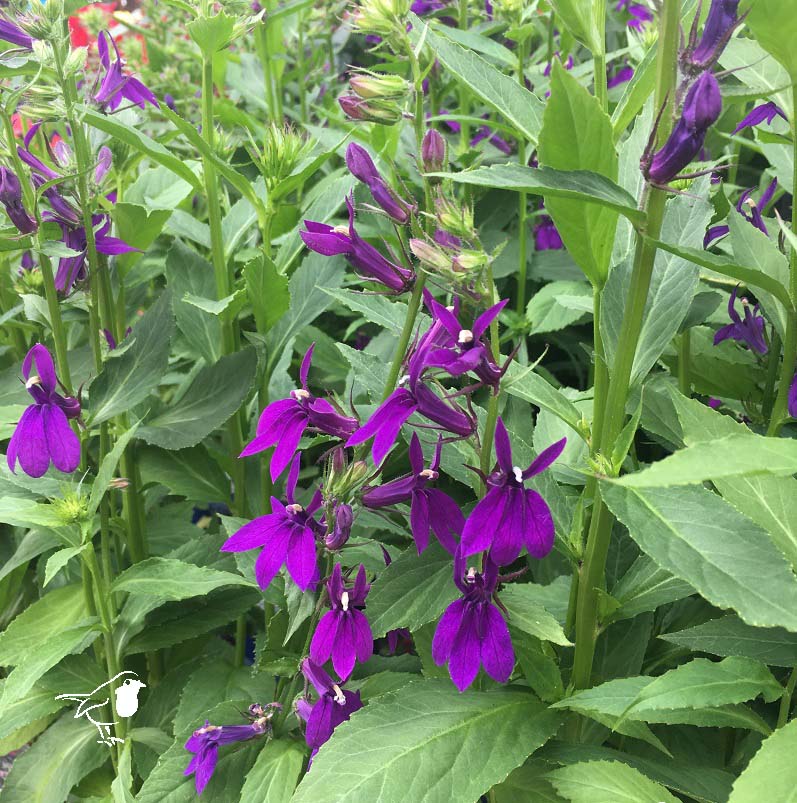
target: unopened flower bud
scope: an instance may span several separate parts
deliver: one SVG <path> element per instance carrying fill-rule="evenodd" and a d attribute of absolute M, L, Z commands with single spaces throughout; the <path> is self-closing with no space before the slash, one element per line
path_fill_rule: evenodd
<path fill-rule="evenodd" d="M 421 156 L 424 172 L 438 172 L 444 170 L 447 165 L 447 143 L 441 134 L 434 129 L 429 129 L 423 137 L 421 149 Z"/>
<path fill-rule="evenodd" d="M 719 117 L 722 109 L 722 100 L 719 85 L 713 74 L 705 71 L 695 82 L 688 92 L 683 105 L 682 117 L 690 128 L 701 129 L 706 129 L 715 123 Z"/>
<path fill-rule="evenodd" d="M 438 247 L 431 243 L 420 239 L 414 238 L 410 240 L 410 248 L 412 252 L 419 260 L 425 266 L 435 270 L 447 270 L 451 268 L 451 257 Z"/>
<path fill-rule="evenodd" d="M 66 396 L 59 404 L 68 419 L 79 418 L 81 411 L 81 403 L 76 397 Z"/>
<path fill-rule="evenodd" d="M 353 17 L 356 28 L 363 33 L 387 37 L 404 30 L 404 19 L 409 11 L 409 0 L 364 0 L 354 13 Z"/>
<path fill-rule="evenodd" d="M 458 237 L 472 239 L 474 235 L 473 210 L 469 205 L 455 203 L 440 193 L 435 201 L 435 207 L 437 219 L 440 228 Z"/>
<path fill-rule="evenodd" d="M 354 94 L 344 95 L 339 98 L 339 103 L 344 112 L 350 119 L 360 121 L 373 122 L 384 125 L 394 125 L 402 119 L 402 113 L 400 108 L 395 102 L 376 99 L 363 99 Z"/>
<path fill-rule="evenodd" d="M 324 541 L 327 548 L 331 551 L 338 550 L 343 547 L 350 537 L 353 520 L 353 512 L 351 507 L 347 504 L 339 504 L 335 506 L 334 515 L 334 523 L 332 531 L 326 535 Z"/>
<path fill-rule="evenodd" d="M 359 97 L 364 99 L 401 100 L 406 96 L 409 90 L 409 83 L 398 75 L 380 74 L 364 71 L 351 77 L 349 82 L 351 88 Z"/>
<path fill-rule="evenodd" d="M 24 207 L 22 195 L 22 188 L 19 178 L 8 168 L 0 166 L 0 202 L 4 207 L 9 218 L 16 228 L 23 234 L 28 234 L 36 231 L 38 227 L 35 219 L 30 216 Z"/>
<path fill-rule="evenodd" d="M 109 488 L 117 490 L 124 490 L 129 487 L 130 483 L 129 479 L 122 477 L 118 478 L 113 478 L 109 483 Z"/>
<path fill-rule="evenodd" d="M 701 37 L 696 42 L 696 29 L 693 28 L 689 43 L 681 56 L 681 65 L 686 73 L 695 74 L 706 70 L 717 61 L 728 42 L 733 32 L 743 19 L 738 16 L 739 0 L 712 0 Z"/>
<path fill-rule="evenodd" d="M 462 251 L 454 257 L 453 262 L 454 270 L 470 272 L 481 268 L 487 265 L 489 260 L 487 255 L 483 252 L 472 250 Z"/>
<path fill-rule="evenodd" d="M 94 178 L 95 184 L 100 185 L 112 166 L 113 159 L 111 150 L 106 146 L 102 146 L 98 152 L 97 163 L 95 170 Z"/>

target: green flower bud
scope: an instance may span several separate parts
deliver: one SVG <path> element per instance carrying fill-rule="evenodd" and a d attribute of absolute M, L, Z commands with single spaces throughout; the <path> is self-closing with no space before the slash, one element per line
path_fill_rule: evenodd
<path fill-rule="evenodd" d="M 399 101 L 406 97 L 409 90 L 409 83 L 404 79 L 396 75 L 372 73 L 366 70 L 353 76 L 349 82 L 352 90 L 361 98 L 368 99 L 394 100 Z"/>

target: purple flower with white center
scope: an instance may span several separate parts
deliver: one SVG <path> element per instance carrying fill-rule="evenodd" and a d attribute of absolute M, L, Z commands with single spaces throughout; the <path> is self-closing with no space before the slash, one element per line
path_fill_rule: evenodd
<path fill-rule="evenodd" d="M 37 222 L 27 211 L 24 206 L 21 182 L 14 172 L 3 166 L 0 166 L 0 201 L 12 223 L 21 234 L 29 234 L 37 230 L 38 226 Z"/>
<path fill-rule="evenodd" d="M 309 249 L 324 256 L 344 255 L 351 266 L 366 280 L 374 280 L 381 283 L 396 294 L 404 292 L 411 288 L 415 281 L 414 273 L 388 260 L 374 247 L 360 237 L 354 227 L 354 215 L 353 194 L 345 199 L 349 216 L 348 230 L 344 227 L 333 227 L 323 223 L 305 220 L 306 231 L 300 232 L 302 240 Z"/>
<path fill-rule="evenodd" d="M 731 339 L 746 345 L 752 350 L 762 355 L 766 354 L 769 349 L 764 336 L 765 319 L 758 314 L 759 308 L 758 303 L 751 309 L 749 301 L 744 296 L 741 300 L 744 311 L 744 320 L 736 311 L 735 306 L 738 290 L 738 286 L 732 291 L 728 305 L 728 313 L 732 323 L 720 328 L 714 335 L 714 346 L 725 340 Z"/>
<path fill-rule="evenodd" d="M 335 671 L 343 682 L 350 676 L 356 662 L 365 663 L 373 653 L 373 635 L 366 616 L 361 612 L 371 585 L 367 583 L 365 568 L 360 564 L 354 585 L 349 587 L 343 583 L 341 566 L 338 562 L 334 568 L 331 576 L 327 582 L 328 599 L 331 609 L 320 619 L 310 645 L 310 659 L 319 666 L 331 659 Z"/>
<path fill-rule="evenodd" d="M 74 397 L 64 397 L 57 392 L 58 383 L 52 358 L 45 346 L 36 343 L 29 351 L 22 364 L 22 370 L 27 390 L 35 401 L 23 413 L 10 440 L 7 452 L 7 463 L 10 470 L 14 473 L 17 461 L 26 475 L 36 478 L 44 476 L 51 462 L 59 470 L 66 473 L 74 472 L 80 462 L 80 440 L 69 424 L 69 419 L 80 417 L 81 403 Z M 32 368 L 34 364 L 38 374 L 32 374 Z"/>
<path fill-rule="evenodd" d="M 0 15 L 0 40 L 5 41 L 27 50 L 32 50 L 32 38 L 21 29 L 17 24 Z"/>
<path fill-rule="evenodd" d="M 363 505 L 374 510 L 410 501 L 410 525 L 419 555 L 428 547 L 430 528 L 440 543 L 450 554 L 454 554 L 464 523 L 464 518 L 456 502 L 441 490 L 427 486 L 438 479 L 443 438 L 439 438 L 430 467 L 425 469 L 422 447 L 418 436 L 414 432 L 409 449 L 409 458 L 412 472 L 408 475 L 377 486 L 366 488 L 362 496 Z"/>
<path fill-rule="evenodd" d="M 795 374 L 789 389 L 787 400 L 787 410 L 789 415 L 793 418 L 797 418 L 797 374 Z"/>
<path fill-rule="evenodd" d="M 455 313 L 434 300 L 431 302 L 434 321 L 440 323 L 449 336 L 449 341 L 438 348 L 427 347 L 422 351 L 416 351 L 410 361 L 410 373 L 411 381 L 416 381 L 426 368 L 443 368 L 451 377 L 457 377 L 471 371 L 476 375 L 481 383 L 496 390 L 503 374 L 502 368 L 495 363 L 491 349 L 483 340 L 483 336 L 508 301 L 505 299 L 494 305 L 477 317 L 470 329 L 464 328 L 460 323 Z"/>
<path fill-rule="evenodd" d="M 681 66 L 685 73 L 696 74 L 705 70 L 715 63 L 723 51 L 735 29 L 743 20 L 738 15 L 739 0 L 712 0 L 701 38 L 697 40 L 697 30 L 700 14 L 696 14 L 687 45 L 680 57 Z"/>
<path fill-rule="evenodd" d="M 336 727 L 350 718 L 351 714 L 363 707 L 360 697 L 360 693 L 342 689 L 332 679 L 321 666 L 317 666 L 312 660 L 305 658 L 301 664 L 301 670 L 305 677 L 313 686 L 319 697 L 314 703 L 310 703 L 305 690 L 305 696 L 296 703 L 296 714 L 306 722 L 305 737 L 307 744 L 312 749 L 311 762 L 321 745 L 328 741 Z"/>
<path fill-rule="evenodd" d="M 629 18 L 626 23 L 628 27 L 640 32 L 642 31 L 646 24 L 652 21 L 654 16 L 651 10 L 646 6 L 640 3 L 635 3 L 630 0 L 619 0 L 615 7 L 615 11 L 623 11 L 629 14 Z"/>
<path fill-rule="evenodd" d="M 459 549 L 454 560 L 454 581 L 463 596 L 449 605 L 438 624 L 432 644 L 432 656 L 438 667 L 448 662 L 451 679 L 461 693 L 476 679 L 481 665 L 492 679 L 500 683 L 508 682 L 514 666 L 514 653 L 508 628 L 500 610 L 492 601 L 498 581 L 498 566 L 489 555 L 485 556 L 483 573 L 471 568 L 466 571 L 466 558 Z"/>
<path fill-rule="evenodd" d="M 243 457 L 258 453 L 272 446 L 276 446 L 270 462 L 270 472 L 272 480 L 276 480 L 291 460 L 306 429 L 343 439 L 347 438 L 357 429 L 358 421 L 343 414 L 327 400 L 313 396 L 308 389 L 307 382 L 314 347 L 313 343 L 305 354 L 300 367 L 300 388 L 291 392 L 289 398 L 271 403 L 264 409 L 259 418 L 255 438 L 244 448 L 239 457 Z"/>
<path fill-rule="evenodd" d="M 282 566 L 286 565 L 289 574 L 300 590 L 304 591 L 318 580 L 319 575 L 317 563 L 316 540 L 325 534 L 325 527 L 312 517 L 322 507 L 322 494 L 317 490 L 306 508 L 294 500 L 301 456 L 297 454 L 290 469 L 286 485 L 286 506 L 275 497 L 271 497 L 272 513 L 256 518 L 235 532 L 221 547 L 222 552 L 240 552 L 262 547 L 255 564 L 255 576 L 260 588 L 265 590 Z"/>
<path fill-rule="evenodd" d="M 646 178 L 657 185 L 664 185 L 676 178 L 680 171 L 696 158 L 701 151 L 708 129 L 720 116 L 722 104 L 720 91 L 715 77 L 710 72 L 705 72 L 696 80 L 687 93 L 683 107 L 682 114 L 665 144 L 651 157 L 643 157 L 643 168 Z M 650 158 L 649 164 L 644 164 Z"/>
<path fill-rule="evenodd" d="M 411 216 L 417 207 L 413 204 L 406 202 L 395 193 L 382 178 L 368 152 L 361 146 L 356 143 L 349 143 L 346 154 L 346 161 L 350 171 L 358 180 L 366 184 L 371 192 L 373 199 L 390 218 L 399 225 L 403 225 L 409 222 Z"/>
<path fill-rule="evenodd" d="M 58 291 L 68 295 L 76 281 L 86 278 L 86 268 L 87 246 L 86 231 L 82 226 L 72 227 L 62 223 L 63 242 L 66 246 L 79 253 L 74 256 L 60 258 L 55 278 L 55 285 Z M 108 235 L 111 225 L 110 217 L 106 214 L 92 216 L 97 253 L 108 255 L 118 255 L 140 250 L 129 245 L 119 238 Z"/>
<path fill-rule="evenodd" d="M 372 457 L 375 464 L 379 465 L 391 449 L 402 426 L 413 413 L 418 412 L 436 423 L 442 429 L 464 438 L 475 432 L 475 423 L 461 408 L 440 398 L 422 380 L 414 383 L 409 382 L 409 387 L 399 387 L 379 406 L 366 423 L 357 430 L 347 441 L 346 446 L 357 446 L 373 437 Z"/>
<path fill-rule="evenodd" d="M 744 191 L 737 202 L 736 209 L 749 223 L 764 233 L 768 235 L 768 231 L 760 210 L 765 209 L 772 199 L 777 188 L 778 182 L 776 177 L 769 185 L 762 195 L 757 205 L 751 197 L 754 188 L 750 188 Z M 714 241 L 728 234 L 731 229 L 726 225 L 716 225 L 708 229 L 704 238 L 704 248 L 708 248 Z M 749 213 L 744 209 L 749 208 Z"/>
<path fill-rule="evenodd" d="M 561 439 L 541 452 L 525 470 L 513 465 L 511 445 L 505 425 L 499 416 L 495 433 L 495 446 L 498 468 L 485 479 L 489 489 L 484 498 L 479 501 L 465 523 L 461 547 L 464 557 L 489 550 L 493 560 L 500 565 L 507 565 L 516 559 L 525 546 L 531 556 L 538 559 L 546 556 L 553 547 L 555 531 L 550 509 L 541 495 L 532 489 L 526 489 L 523 482 L 547 469 L 560 455 L 566 444 L 566 438 Z"/>
<path fill-rule="evenodd" d="M 764 122 L 771 125 L 775 117 L 778 116 L 787 121 L 787 117 L 781 108 L 775 103 L 771 101 L 755 107 L 745 116 L 732 132 L 734 135 L 746 128 L 756 126 Z"/>
<path fill-rule="evenodd" d="M 99 87 L 94 95 L 93 100 L 106 110 L 115 111 L 124 99 L 144 109 L 147 102 L 158 108 L 158 102 L 154 94 L 139 80 L 129 75 L 125 75 L 123 70 L 125 63 L 112 36 L 106 31 L 101 31 L 98 36 L 97 43 L 100 60 L 105 73 Z M 112 62 L 109 46 L 109 41 L 115 53 L 115 58 Z"/>
<path fill-rule="evenodd" d="M 211 725 L 207 719 L 203 727 L 194 731 L 185 744 L 185 749 L 194 754 L 189 764 L 184 771 L 185 776 L 195 775 L 195 786 L 197 794 L 201 795 L 211 778 L 217 764 L 219 747 L 225 745 L 248 740 L 262 736 L 270 730 L 270 720 L 274 713 L 265 709 L 282 708 L 278 703 L 272 703 L 265 707 L 255 704 L 248 709 L 254 718 L 248 725 Z"/>

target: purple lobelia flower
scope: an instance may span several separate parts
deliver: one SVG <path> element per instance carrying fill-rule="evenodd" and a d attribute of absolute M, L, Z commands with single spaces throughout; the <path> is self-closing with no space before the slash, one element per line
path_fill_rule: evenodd
<path fill-rule="evenodd" d="M 707 69 L 716 62 L 727 44 L 736 27 L 740 24 L 743 18 L 738 15 L 739 0 L 712 0 L 701 37 L 697 40 L 697 30 L 700 14 L 696 14 L 687 45 L 680 57 L 681 66 L 685 73 L 697 74 Z"/>
<path fill-rule="evenodd" d="M 687 93 L 682 110 L 682 114 L 665 144 L 651 158 L 644 155 L 642 166 L 646 178 L 655 184 L 662 185 L 674 180 L 680 171 L 696 158 L 702 149 L 707 131 L 720 115 L 722 104 L 720 90 L 715 77 L 710 72 L 705 72 L 696 80 Z"/>
<path fill-rule="evenodd" d="M 475 680 L 481 665 L 490 677 L 501 683 L 508 681 L 514 666 L 514 653 L 507 625 L 499 609 L 491 600 L 498 582 L 498 567 L 488 554 L 485 558 L 483 573 L 471 568 L 466 571 L 466 558 L 459 549 L 454 560 L 454 581 L 463 596 L 449 605 L 439 622 L 432 642 L 432 655 L 437 666 L 448 662 L 451 679 L 461 693 Z"/>
<path fill-rule="evenodd" d="M 112 111 L 116 110 L 124 99 L 144 109 L 147 102 L 158 108 L 158 102 L 154 94 L 141 82 L 137 79 L 124 73 L 124 63 L 113 37 L 106 31 L 101 31 L 98 36 L 97 45 L 101 63 L 105 73 L 99 86 L 92 99 L 103 108 Z M 109 41 L 115 53 L 115 59 L 111 60 Z"/>
<path fill-rule="evenodd" d="M 197 794 L 201 795 L 211 778 L 217 764 L 219 747 L 224 745 L 248 740 L 262 736 L 271 730 L 270 721 L 274 708 L 282 708 L 278 703 L 272 703 L 264 707 L 257 704 L 250 706 L 249 711 L 253 719 L 248 725 L 225 725 L 221 726 L 211 725 L 206 719 L 204 727 L 194 731 L 185 744 L 185 749 L 194 754 L 184 772 L 185 776 L 195 775 L 195 786 Z"/>
<path fill-rule="evenodd" d="M 331 609 L 320 619 L 310 645 L 310 657 L 315 664 L 322 665 L 330 659 L 336 672 L 343 682 L 350 676 L 356 661 L 363 663 L 373 655 L 373 635 L 366 616 L 361 612 L 371 585 L 366 582 L 366 574 L 364 566 L 360 564 L 354 585 L 348 588 L 343 582 L 341 566 L 338 562 L 334 568 L 331 576 L 327 582 L 328 599 Z"/>
<path fill-rule="evenodd" d="M 485 479 L 489 489 L 485 497 L 478 502 L 465 524 L 461 546 L 464 557 L 490 549 L 491 558 L 502 566 L 516 560 L 525 545 L 531 557 L 542 558 L 550 552 L 554 541 L 554 525 L 549 507 L 540 494 L 524 487 L 524 481 L 540 473 L 551 465 L 561 453 L 566 443 L 565 437 L 540 453 L 526 470 L 513 465 L 510 440 L 503 421 L 499 416 L 496 427 L 495 446 L 498 468 Z"/>
<path fill-rule="evenodd" d="M 504 371 L 495 362 L 490 346 L 483 341 L 484 334 L 506 304 L 506 299 L 494 305 L 477 317 L 470 329 L 462 327 L 455 313 L 434 300 L 431 301 L 433 320 L 440 323 L 448 336 L 447 341 L 436 348 L 429 346 L 421 351 L 416 350 L 410 361 L 410 377 L 413 382 L 428 368 L 443 368 L 451 377 L 457 377 L 472 371 L 481 383 L 496 390 Z"/>
<path fill-rule="evenodd" d="M 55 278 L 55 285 L 58 291 L 65 294 L 70 292 L 75 282 L 84 279 L 86 275 L 87 242 L 85 228 L 81 226 L 74 227 L 61 223 L 63 235 L 62 240 L 66 246 L 79 253 L 74 256 L 60 258 Z M 96 249 L 98 253 L 106 255 L 118 255 L 140 250 L 129 245 L 119 238 L 110 236 L 111 219 L 106 213 L 92 216 Z"/>
<path fill-rule="evenodd" d="M 752 310 L 748 301 L 744 296 L 741 300 L 745 315 L 743 320 L 736 311 L 735 306 L 738 290 L 738 286 L 732 291 L 728 305 L 728 313 L 732 323 L 720 328 L 714 335 L 714 346 L 727 339 L 735 340 L 746 345 L 752 350 L 762 355 L 767 353 L 768 347 L 764 337 L 765 319 L 758 314 L 759 308 L 757 304 Z"/>
<path fill-rule="evenodd" d="M 296 709 L 298 716 L 306 722 L 305 737 L 307 744 L 312 749 L 311 762 L 320 747 L 329 739 L 336 727 L 350 718 L 351 714 L 363 707 L 359 693 L 341 689 L 324 670 L 321 666 L 316 665 L 311 659 L 305 658 L 301 664 L 301 670 L 305 677 L 314 687 L 319 697 L 313 704 L 309 701 L 306 689 L 304 697 L 297 702 Z"/>
<path fill-rule="evenodd" d="M 288 504 L 284 506 L 276 497 L 271 497 L 272 513 L 256 518 L 235 532 L 221 547 L 222 552 L 240 552 L 263 547 L 255 563 L 255 576 L 260 588 L 265 590 L 278 572 L 282 565 L 286 565 L 289 574 L 300 590 L 304 591 L 318 580 L 316 539 L 324 535 L 325 527 L 312 517 L 322 506 L 322 494 L 317 490 L 306 508 L 296 502 L 294 496 L 298 477 L 301 455 L 297 454 L 293 461 L 286 484 L 286 500 Z"/>
<path fill-rule="evenodd" d="M 789 389 L 787 400 L 787 410 L 789 415 L 793 418 L 797 418 L 797 374 L 795 374 Z"/>
<path fill-rule="evenodd" d="M 412 272 L 387 260 L 379 251 L 360 237 L 354 227 L 354 215 L 353 194 L 345 199 L 349 216 L 348 230 L 342 227 L 333 227 L 323 223 L 305 220 L 306 231 L 300 232 L 302 240 L 309 249 L 317 253 L 328 256 L 343 254 L 349 263 L 363 278 L 379 282 L 395 293 L 402 293 L 411 288 L 415 278 Z"/>
<path fill-rule="evenodd" d="M 346 152 L 346 162 L 351 173 L 360 181 L 367 185 L 374 200 L 393 221 L 400 225 L 408 223 L 413 213 L 418 208 L 413 204 L 409 203 L 398 196 L 388 185 L 381 176 L 367 151 L 361 146 L 356 143 L 350 143 Z"/>
<path fill-rule="evenodd" d="M 428 469 L 424 465 L 422 448 L 418 436 L 414 432 L 409 449 L 409 456 L 412 473 L 379 486 L 366 488 L 362 497 L 363 505 L 374 510 L 410 501 L 410 525 L 419 555 L 428 547 L 430 528 L 444 548 L 452 554 L 456 551 L 458 537 L 462 534 L 464 518 L 457 504 L 441 490 L 427 487 L 429 483 L 438 479 L 442 444 L 442 436 L 438 441 L 432 461 Z"/>
<path fill-rule="evenodd" d="M 653 20 L 654 16 L 651 10 L 646 6 L 640 3 L 635 3 L 630 0 L 619 0 L 615 7 L 615 11 L 623 11 L 629 14 L 629 18 L 626 23 L 628 27 L 641 32 L 645 25 Z"/>
<path fill-rule="evenodd" d="M 5 41 L 27 50 L 32 50 L 32 38 L 27 34 L 15 23 L 0 14 L 0 40 Z"/>
<path fill-rule="evenodd" d="M 778 181 L 775 177 L 761 196 L 760 200 L 757 205 L 751 197 L 754 188 L 749 188 L 742 193 L 736 205 L 736 210 L 752 225 L 768 236 L 768 231 L 761 212 L 770 202 L 777 188 Z M 731 229 L 726 225 L 716 225 L 708 229 L 704 238 L 704 248 L 708 248 L 713 242 L 729 233 Z M 747 212 L 745 207 L 749 208 Z"/>
<path fill-rule="evenodd" d="M 558 231 L 552 219 L 548 215 L 543 215 L 535 225 L 533 230 L 535 243 L 535 248 L 538 251 L 551 250 L 560 250 L 564 248 L 564 244 Z"/>
<path fill-rule="evenodd" d="M 17 461 L 26 474 L 35 478 L 43 476 L 51 463 L 62 472 L 71 473 L 78 467 L 80 460 L 80 441 L 67 420 L 79 417 L 81 409 L 80 401 L 73 397 L 64 397 L 57 392 L 58 383 L 52 358 L 45 346 L 36 343 L 29 351 L 22 364 L 22 370 L 27 390 L 35 401 L 23 413 L 10 440 L 7 452 L 7 462 L 10 470 L 14 473 Z M 34 363 L 38 374 L 31 373 Z"/>
<path fill-rule="evenodd" d="M 777 115 L 785 120 L 789 119 L 778 105 L 771 101 L 755 107 L 744 117 L 736 127 L 732 133 L 734 135 L 746 128 L 755 126 L 765 121 L 769 126 Z"/>
<path fill-rule="evenodd" d="M 241 453 L 240 457 L 248 456 L 262 451 L 272 446 L 276 446 L 270 462 L 271 480 L 276 480 L 291 460 L 306 429 L 344 439 L 350 436 L 358 426 L 357 420 L 344 415 L 328 401 L 313 396 L 308 389 L 307 382 L 314 347 L 313 343 L 305 354 L 300 367 L 300 389 L 292 391 L 289 398 L 271 403 L 264 409 L 259 418 L 255 437 Z"/>
<path fill-rule="evenodd" d="M 489 125 L 483 125 L 478 129 L 476 133 L 469 142 L 469 147 L 474 147 L 480 142 L 486 139 L 498 150 L 507 155 L 512 153 L 512 146 L 498 134 L 493 132 Z M 482 115 L 483 119 L 487 119 L 488 115 Z"/>
<path fill-rule="evenodd" d="M 0 165 L 0 201 L 12 223 L 21 234 L 29 234 L 37 230 L 38 226 L 37 222 L 25 209 L 23 201 L 22 186 L 19 178 L 8 168 Z"/>
<path fill-rule="evenodd" d="M 473 433 L 475 426 L 473 419 L 464 413 L 461 408 L 438 397 L 426 384 L 419 380 L 415 382 L 409 381 L 409 387 L 399 387 L 379 406 L 366 423 L 357 430 L 347 441 L 346 446 L 354 446 L 373 438 L 372 455 L 375 464 L 379 465 L 392 447 L 401 427 L 413 413 L 418 412 L 435 422 L 442 429 L 465 438 Z"/>

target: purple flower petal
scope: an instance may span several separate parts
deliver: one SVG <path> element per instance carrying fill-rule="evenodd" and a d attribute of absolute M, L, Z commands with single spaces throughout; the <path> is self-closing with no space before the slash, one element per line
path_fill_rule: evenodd
<path fill-rule="evenodd" d="M 52 461 L 56 468 L 65 473 L 71 473 L 79 466 L 81 454 L 80 441 L 77 435 L 72 429 L 65 414 L 61 408 L 54 404 L 44 404 L 41 411 L 42 425 L 47 443 L 47 450 Z"/>
<path fill-rule="evenodd" d="M 312 661 L 320 666 L 326 663 L 331 657 L 337 634 L 339 619 L 335 611 L 328 611 L 320 620 L 313 635 L 310 647 L 310 657 Z"/>
<path fill-rule="evenodd" d="M 462 534 L 461 549 L 465 557 L 487 550 L 491 546 L 495 533 L 495 525 L 502 517 L 507 498 L 503 488 L 493 487 L 488 492 L 483 499 L 478 502 L 465 523 Z"/>
<path fill-rule="evenodd" d="M 560 455 L 566 446 L 567 438 L 563 438 L 544 450 L 538 455 L 527 469 L 523 472 L 522 476 L 524 480 L 534 476 L 540 473 L 550 466 Z"/>
<path fill-rule="evenodd" d="M 288 542 L 287 553 L 287 567 L 289 574 L 301 591 L 305 591 L 313 580 L 317 570 L 315 540 L 312 530 L 308 527 L 294 527 Z"/>
<path fill-rule="evenodd" d="M 13 473 L 16 461 L 28 476 L 35 478 L 43 476 L 49 467 L 50 457 L 47 448 L 47 443 L 43 425 L 42 408 L 37 405 L 31 405 L 25 410 L 14 432 L 9 449 L 9 467 Z"/>
<path fill-rule="evenodd" d="M 481 606 L 481 662 L 487 674 L 497 682 L 504 683 L 508 681 L 513 669 L 515 657 L 508 628 L 506 623 L 498 608 L 490 603 L 486 603 Z"/>
<path fill-rule="evenodd" d="M 439 622 L 433 638 L 432 649 L 432 656 L 436 665 L 441 666 L 447 661 L 453 647 L 454 641 L 461 625 L 466 604 L 464 599 L 457 599 L 449 605 Z"/>
<path fill-rule="evenodd" d="M 469 687 L 478 674 L 480 663 L 480 645 L 478 633 L 477 611 L 475 606 L 467 606 L 464 612 L 459 630 L 455 638 L 449 659 L 449 673 L 454 684 L 461 693 Z"/>
<path fill-rule="evenodd" d="M 529 555 L 535 558 L 543 558 L 550 552 L 553 546 L 555 535 L 555 529 L 550 509 L 548 505 L 541 495 L 532 489 L 526 489 L 524 493 L 525 497 L 525 528 L 523 535 Z M 501 562 L 496 559 L 500 566 Z"/>
<path fill-rule="evenodd" d="M 418 491 L 412 494 L 412 499 L 410 519 L 411 530 L 419 556 L 428 546 L 429 542 L 429 532 L 430 526 L 428 501 L 426 495 L 423 491 Z"/>

